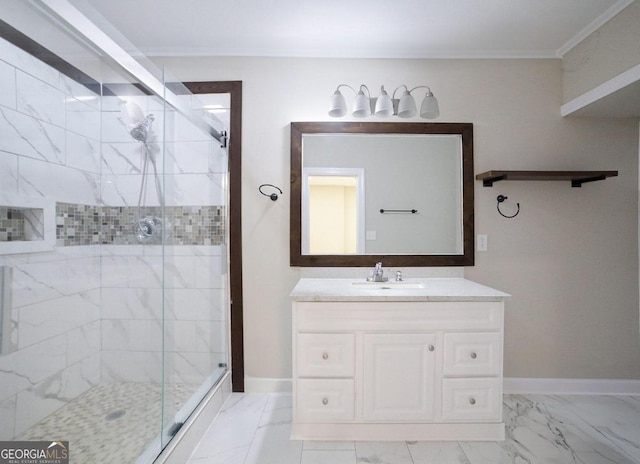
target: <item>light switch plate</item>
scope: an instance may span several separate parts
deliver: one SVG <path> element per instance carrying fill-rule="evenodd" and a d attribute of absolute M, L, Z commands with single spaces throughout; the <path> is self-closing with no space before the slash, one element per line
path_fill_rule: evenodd
<path fill-rule="evenodd" d="M 477 251 L 482 252 L 484 252 L 488 250 L 488 236 L 485 234 L 478 234 L 477 237 Z"/>

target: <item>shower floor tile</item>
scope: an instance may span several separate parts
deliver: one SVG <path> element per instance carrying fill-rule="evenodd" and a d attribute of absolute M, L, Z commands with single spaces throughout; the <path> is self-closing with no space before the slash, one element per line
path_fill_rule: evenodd
<path fill-rule="evenodd" d="M 137 383 L 116 383 L 95 386 L 17 437 L 16 440 L 52 440 L 69 441 L 70 464 L 133 463 L 152 441 L 159 436 L 161 426 L 162 404 L 162 386 Z M 172 390 L 174 411 L 184 404 L 196 390 L 195 386 L 176 385 Z"/>

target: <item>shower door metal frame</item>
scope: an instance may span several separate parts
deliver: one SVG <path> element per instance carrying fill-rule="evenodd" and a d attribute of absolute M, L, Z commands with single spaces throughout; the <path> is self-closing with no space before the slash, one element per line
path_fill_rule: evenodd
<path fill-rule="evenodd" d="M 230 132 L 228 142 L 229 203 L 228 216 L 229 233 L 230 315 L 230 347 L 232 386 L 233 392 L 244 392 L 243 309 L 242 258 L 241 181 L 242 99 L 242 81 L 204 81 L 202 82 L 183 82 L 184 86 L 194 95 L 201 94 L 224 93 L 230 94 Z"/>

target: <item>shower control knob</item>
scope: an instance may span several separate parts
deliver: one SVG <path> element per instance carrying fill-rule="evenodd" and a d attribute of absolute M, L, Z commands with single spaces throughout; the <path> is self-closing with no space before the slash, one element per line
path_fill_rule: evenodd
<path fill-rule="evenodd" d="M 322 354 L 322 359 L 327 360 L 329 357 L 328 352 L 327 354 L 326 352 Z"/>

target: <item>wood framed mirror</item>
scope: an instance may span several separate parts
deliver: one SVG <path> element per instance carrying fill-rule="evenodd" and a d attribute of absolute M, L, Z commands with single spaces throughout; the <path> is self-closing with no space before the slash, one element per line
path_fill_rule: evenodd
<path fill-rule="evenodd" d="M 291 122 L 290 266 L 313 267 L 338 267 L 371 266 L 380 260 L 386 266 L 472 266 L 474 260 L 473 124 L 469 123 L 310 122 Z"/>

